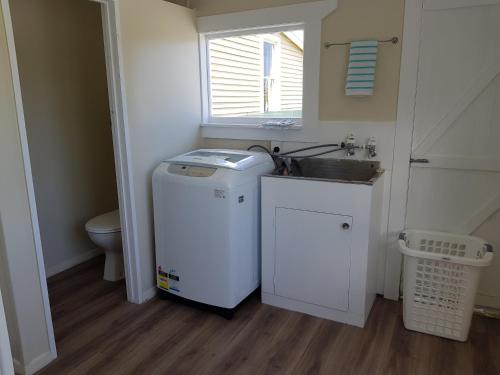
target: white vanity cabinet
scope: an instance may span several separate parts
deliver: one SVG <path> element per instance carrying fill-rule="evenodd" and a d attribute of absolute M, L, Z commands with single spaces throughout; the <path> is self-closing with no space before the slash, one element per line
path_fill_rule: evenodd
<path fill-rule="evenodd" d="M 328 308 L 344 311 L 348 310 L 351 233 L 350 229 L 343 229 L 343 225 L 352 225 L 352 217 L 348 216 L 280 207 L 276 207 L 275 211 L 274 284 L 274 291 L 276 295 Z"/>
<path fill-rule="evenodd" d="M 377 259 L 381 232 L 380 221 L 382 202 L 382 178 L 375 179 L 370 183 L 355 183 L 276 176 L 263 176 L 261 181 L 262 187 L 262 302 L 268 304 L 362 327 L 365 323 L 375 298 Z"/>

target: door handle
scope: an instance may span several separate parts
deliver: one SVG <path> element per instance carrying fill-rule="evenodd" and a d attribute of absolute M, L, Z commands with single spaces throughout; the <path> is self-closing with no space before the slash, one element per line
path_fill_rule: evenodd
<path fill-rule="evenodd" d="M 350 228 L 350 224 L 346 223 L 343 223 L 342 225 L 342 229 L 344 230 L 348 230 Z"/>

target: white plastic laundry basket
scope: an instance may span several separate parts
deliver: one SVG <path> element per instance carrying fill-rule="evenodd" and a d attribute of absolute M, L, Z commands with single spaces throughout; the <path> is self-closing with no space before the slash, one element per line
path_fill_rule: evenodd
<path fill-rule="evenodd" d="M 460 341 L 466 341 L 470 326 L 478 282 L 482 267 L 489 266 L 493 258 L 492 247 L 483 240 L 475 237 L 428 231 L 407 230 L 400 235 L 399 246 L 404 256 L 403 318 L 405 327 L 411 330 L 427 333 Z"/>

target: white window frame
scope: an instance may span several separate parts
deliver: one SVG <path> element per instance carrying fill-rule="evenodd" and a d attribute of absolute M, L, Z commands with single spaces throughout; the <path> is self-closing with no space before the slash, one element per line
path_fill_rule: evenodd
<path fill-rule="evenodd" d="M 263 93 L 264 89 L 264 85 L 263 81 L 264 75 L 264 53 L 265 43 L 269 43 L 273 46 L 272 59 L 272 70 L 275 74 L 277 72 L 281 73 L 281 38 L 275 35 L 271 35 L 269 39 L 262 38 L 260 46 L 262 52 L 261 67 L 261 92 Z M 276 89 L 280 94 L 281 90 L 281 81 L 279 76 L 277 82 L 278 86 L 276 86 L 275 91 L 276 96 Z M 261 111 L 264 111 L 264 98 L 262 95 L 262 100 Z M 302 122 L 302 118 L 295 118 L 294 120 Z M 282 31 L 288 31 L 287 29 Z M 281 76 L 281 74 L 278 75 Z"/>
<path fill-rule="evenodd" d="M 208 124 L 234 125 L 235 126 L 241 125 L 260 126 L 264 123 L 271 120 L 288 120 L 289 118 L 285 117 L 268 118 L 243 116 L 227 117 L 222 117 L 212 116 L 211 111 L 212 103 L 211 92 L 209 44 L 211 40 L 216 39 L 247 35 L 266 34 L 304 29 L 304 25 L 301 23 L 282 26 L 276 26 L 255 28 L 224 32 L 218 32 L 205 34 L 204 41 L 204 50 L 205 60 L 201 60 L 201 64 L 205 64 L 205 71 L 202 80 L 206 82 L 202 87 L 204 91 L 202 94 L 203 103 L 206 103 L 206 111 L 203 115 L 204 122 Z M 293 127 L 298 128 L 302 127 L 303 122 L 303 118 L 290 118 L 294 123 Z M 261 75 L 263 75 L 263 63 L 261 58 Z M 264 39 L 262 40 L 260 48 L 263 50 Z M 263 99 L 260 106 L 263 108 Z M 275 46 L 279 41 L 275 41 Z M 276 52 L 280 53 L 277 49 Z"/>
<path fill-rule="evenodd" d="M 321 46 L 321 26 L 323 18 L 337 8 L 337 0 L 323 0 L 313 2 L 211 16 L 197 18 L 199 35 L 202 108 L 202 136 L 209 138 L 225 138 L 311 141 L 317 140 L 319 132 L 319 82 Z M 262 122 L 270 119 L 256 118 L 230 117 L 210 117 L 210 93 L 208 43 L 211 39 L 255 33 L 267 33 L 296 30 L 304 29 L 303 97 L 302 119 L 296 119 L 295 125 L 282 129 L 271 129 L 262 127 Z"/>

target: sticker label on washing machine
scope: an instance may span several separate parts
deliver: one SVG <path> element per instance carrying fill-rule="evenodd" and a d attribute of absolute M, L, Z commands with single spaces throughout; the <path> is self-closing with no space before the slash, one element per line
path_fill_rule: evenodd
<path fill-rule="evenodd" d="M 176 270 L 174 269 L 170 269 L 168 274 L 169 284 L 169 289 L 178 292 L 180 292 L 179 286 L 180 280 L 180 278 Z"/>
<path fill-rule="evenodd" d="M 225 199 L 226 197 L 226 195 L 225 190 L 221 189 L 214 189 L 214 197 L 220 199 Z"/>
<path fill-rule="evenodd" d="M 157 284 L 158 288 L 162 289 L 167 291 L 169 288 L 169 284 L 168 273 L 165 272 L 161 270 L 161 267 L 159 267 L 157 277 Z"/>
<path fill-rule="evenodd" d="M 157 284 L 158 288 L 168 291 L 180 292 L 179 284 L 180 280 L 179 275 L 175 269 L 171 269 L 167 272 L 163 270 L 161 266 L 159 266 L 157 276 Z"/>

